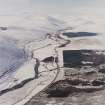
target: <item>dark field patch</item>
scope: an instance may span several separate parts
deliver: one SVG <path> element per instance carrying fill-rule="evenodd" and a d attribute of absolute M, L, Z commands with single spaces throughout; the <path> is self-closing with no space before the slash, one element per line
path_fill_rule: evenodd
<path fill-rule="evenodd" d="M 89 37 L 98 35 L 96 34 L 98 33 L 87 32 L 67 32 L 62 34 L 64 35 L 71 38 L 76 37 L 85 37 L 89 36 Z"/>
<path fill-rule="evenodd" d="M 105 51 L 91 50 L 64 50 L 63 53 L 63 57 L 64 67 L 75 67 L 90 66 L 97 66 L 101 64 L 104 64 L 105 62 L 105 53 L 104 55 Z"/>

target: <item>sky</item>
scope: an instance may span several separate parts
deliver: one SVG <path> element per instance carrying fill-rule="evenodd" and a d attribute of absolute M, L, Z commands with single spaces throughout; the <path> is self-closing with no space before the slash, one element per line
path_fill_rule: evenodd
<path fill-rule="evenodd" d="M 96 10 L 100 11 L 105 10 L 104 7 L 105 9 L 105 0 L 0 0 L 0 15 L 5 14 L 3 15 L 14 14 L 24 14 L 39 13 L 44 13 L 42 14 L 47 13 L 47 14 L 52 13 L 66 13 L 76 11 L 81 11 L 85 9 L 87 12 L 87 10 L 94 11 L 98 11 Z"/>

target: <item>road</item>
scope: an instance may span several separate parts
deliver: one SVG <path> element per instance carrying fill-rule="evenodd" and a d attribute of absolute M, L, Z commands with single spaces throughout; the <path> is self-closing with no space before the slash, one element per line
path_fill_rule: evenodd
<path fill-rule="evenodd" d="M 61 33 L 60 30 L 58 35 L 58 31 L 56 35 L 55 33 L 55 38 L 56 42 L 57 40 L 59 44 L 59 41 L 58 41 L 59 39 L 64 41 L 64 43 L 60 43 L 59 45 L 54 48 L 55 54 L 56 52 L 56 57 L 59 58 L 58 51 L 60 47 L 64 47 L 71 42 L 69 41 L 71 40 L 68 40 L 64 38 L 61 36 L 60 37 Z M 36 92 L 38 93 L 34 95 L 40 94 L 39 93 L 39 92 L 44 91 L 53 83 L 57 80 L 62 79 L 60 78 L 64 79 L 62 78 L 64 77 L 58 76 L 62 74 L 63 76 L 62 72 L 63 73 L 61 69 L 59 63 L 59 59 L 56 63 L 55 61 L 57 68 L 56 67 L 57 72 L 55 78 L 52 80 L 50 84 L 45 87 L 45 88 L 38 92 Z M 34 99 L 34 98 L 35 97 L 31 98 L 32 99 L 30 100 L 25 104 L 23 105 L 34 105 L 30 103 L 32 102 L 30 101 Z M 53 39 L 54 39 L 54 37 L 52 38 L 52 37 L 51 33 L 49 37 L 51 39 Z"/>

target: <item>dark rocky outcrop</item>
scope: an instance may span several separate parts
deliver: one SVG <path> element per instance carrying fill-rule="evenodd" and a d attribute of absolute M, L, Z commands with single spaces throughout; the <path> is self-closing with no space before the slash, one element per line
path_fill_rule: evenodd
<path fill-rule="evenodd" d="M 66 45 L 68 45 L 71 41 L 70 40 L 66 40 L 66 42 L 65 43 L 60 45 L 59 48 L 62 47 L 66 47 Z"/>
<path fill-rule="evenodd" d="M 48 95 L 48 97 L 66 97 L 70 94 L 77 92 L 91 92 L 98 91 L 102 89 L 103 89 L 104 83 L 104 81 L 99 80 L 95 80 L 91 82 L 92 81 L 83 80 L 79 79 L 81 80 L 77 79 L 73 79 L 75 80 L 61 80 L 54 83 L 50 86 L 49 87 L 46 91 L 46 92 Z"/>
<path fill-rule="evenodd" d="M 35 78 L 39 78 L 38 77 L 39 72 L 38 69 L 40 65 L 40 61 L 36 58 L 36 65 L 34 67 L 35 74 Z"/>
<path fill-rule="evenodd" d="M 98 68 L 100 73 L 101 73 L 105 74 L 105 63 L 104 65 L 100 65 Z"/>
<path fill-rule="evenodd" d="M 96 74 L 96 71 L 87 71 L 89 72 L 85 72 L 85 74 L 86 76 L 94 74 Z"/>
<path fill-rule="evenodd" d="M 68 85 L 68 86 L 56 88 L 57 89 L 52 89 L 47 92 L 49 94 L 48 97 L 67 97 L 69 94 L 74 92 L 75 90 L 76 92 L 76 88 L 73 87 Z"/>
<path fill-rule="evenodd" d="M 92 83 L 93 86 L 97 86 L 104 85 L 105 83 L 104 81 L 98 80 L 93 80 Z"/>
<path fill-rule="evenodd" d="M 0 30 L 4 30 L 4 31 L 8 29 L 7 27 L 0 27 Z"/>
<path fill-rule="evenodd" d="M 100 74 L 101 73 L 104 73 L 105 75 L 105 69 L 99 69 Z"/>
<path fill-rule="evenodd" d="M 53 62 L 54 62 L 54 58 L 55 59 L 53 56 L 49 56 L 51 57 L 48 57 L 42 60 L 42 62 L 48 63 Z"/>
<path fill-rule="evenodd" d="M 27 79 L 23 81 L 19 84 L 7 89 L 0 91 L 0 96 L 4 94 L 5 93 L 10 92 L 8 91 L 12 91 L 16 89 L 21 88 L 27 83 L 35 79 L 36 78 L 30 78 L 28 79 Z"/>

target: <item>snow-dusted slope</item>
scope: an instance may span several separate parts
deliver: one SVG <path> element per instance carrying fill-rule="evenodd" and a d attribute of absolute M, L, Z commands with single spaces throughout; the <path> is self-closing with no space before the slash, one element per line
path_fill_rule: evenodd
<path fill-rule="evenodd" d="M 16 92 L 19 87 L 20 88 L 18 94 L 21 94 L 22 91 L 24 91 L 27 93 L 22 94 L 20 99 L 19 100 L 29 94 L 27 85 L 24 87 L 25 84 L 29 81 L 31 81 L 35 79 L 35 71 L 36 60 L 31 58 L 32 56 L 32 52 L 34 51 L 34 58 L 38 58 L 39 60 L 43 59 L 48 56 L 50 56 L 55 53 L 52 53 L 55 45 L 51 47 L 49 46 L 48 48 L 50 53 L 46 54 L 47 48 L 45 48 L 45 52 L 44 54 L 44 49 L 41 50 L 41 48 L 46 47 L 51 44 L 53 45 L 55 43 L 56 45 L 56 42 L 49 39 L 46 40 L 47 36 L 48 33 L 55 34 L 57 30 L 61 28 L 62 22 L 60 22 L 56 19 L 52 17 L 50 17 L 51 19 L 50 21 L 49 17 L 29 17 L 29 19 L 25 18 L 26 17 L 20 18 L 18 18 L 14 16 L 1 16 L 0 19 L 1 18 L 0 23 L 1 21 L 0 36 L 0 99 L 1 103 L 0 104 L 4 105 L 9 104 L 7 105 L 12 105 L 12 104 L 17 102 L 18 100 L 17 95 L 17 91 L 15 94 L 15 92 L 11 93 L 14 94 L 14 98 L 16 98 L 16 101 L 15 99 L 11 101 L 11 97 L 7 97 L 10 91 L 10 95 L 12 90 L 16 90 Z M 35 86 L 37 86 L 38 83 L 44 80 L 39 78 L 39 80 L 35 80 L 36 84 L 33 84 L 29 83 L 30 88 L 29 91 L 32 91 Z M 52 78 L 48 79 L 50 77 L 47 77 L 48 82 L 43 86 L 41 87 L 43 88 L 52 81 L 55 75 L 53 72 L 51 72 Z M 41 67 L 41 68 L 39 72 L 46 70 L 45 67 Z M 34 50 L 36 49 L 40 49 L 40 51 L 36 52 Z M 8 102 L 6 104 L 3 102 L 4 100 Z M 42 75 L 47 75 L 45 74 L 47 73 L 43 74 L 43 72 L 42 73 Z M 44 64 L 39 64 L 42 65 Z M 41 89 L 37 90 L 38 91 Z M 57 27 L 56 25 L 57 23 Z"/>
<path fill-rule="evenodd" d="M 25 55 L 23 50 L 18 48 L 15 42 L 15 40 L 13 40 L 7 37 L 0 37 L 0 83 L 4 83 L 4 80 L 7 79 L 8 79 L 10 78 L 6 75 L 11 75 L 12 71 L 13 72 L 25 62 L 26 59 L 27 61 L 26 57 L 26 53 Z M 0 89 L 1 91 L 1 87 Z M 5 76 L 5 79 L 4 78 Z"/>
<path fill-rule="evenodd" d="M 59 45 L 61 45 L 59 49 L 58 48 L 58 52 L 63 50 L 64 49 L 83 49 L 87 48 L 100 49 L 104 49 L 105 44 L 104 43 L 105 34 L 104 29 L 105 31 L 104 17 L 91 16 L 87 15 L 79 16 L 81 15 L 73 16 L 60 16 L 54 15 L 56 16 L 25 16 L 21 17 L 13 16 L 0 16 L 0 23 L 1 27 L 6 27 L 6 31 L 1 28 L 0 27 L 0 93 L 3 93 L 0 97 L 0 101 L 1 101 L 0 105 L 12 105 L 20 100 L 22 100 L 32 91 L 34 87 L 37 87 L 37 82 L 39 84 L 38 80 L 42 82 L 43 76 L 50 74 L 47 78 L 47 77 L 44 79 L 49 80 L 43 87 L 44 87 L 50 83 L 54 77 L 56 73 L 52 72 L 48 73 L 48 69 L 54 69 L 52 65 L 48 65 L 48 68 L 46 67 L 44 63 L 41 62 L 40 65 L 39 72 L 42 72 L 42 77 L 41 77 L 37 80 L 34 79 L 35 74 L 34 70 L 35 66 L 38 62 L 36 61 L 36 57 L 40 61 L 47 57 L 56 55 L 55 50 Z M 76 33 L 83 33 L 85 34 L 80 37 L 67 37 L 62 34 L 65 33 L 69 33 L 71 32 L 75 34 Z M 95 34 L 91 36 L 85 36 L 86 32 L 91 34 L 92 33 L 96 33 Z M 15 90 L 13 86 L 17 86 L 18 84 L 20 88 L 15 87 L 16 88 Z M 36 93 L 43 88 L 39 88 L 41 89 L 33 90 L 37 92 Z M 18 97 L 23 91 L 23 93 L 20 98 Z M 67 46 L 63 44 L 67 41 L 69 40 L 69 42 L 66 42 Z M 62 62 L 62 57 L 60 54 L 60 59 Z M 14 99 L 13 100 L 11 94 L 13 94 Z M 47 71 L 47 72 L 43 74 L 43 72 Z M 32 81 L 28 83 L 27 82 L 27 81 Z M 30 59 L 33 57 L 35 59 Z M 52 78 L 50 78 L 50 75 L 51 75 Z M 6 103 L 3 101 L 6 100 Z M 58 36 L 61 35 L 61 37 Z M 34 91 L 33 94 L 34 96 Z M 10 97 L 7 96 L 9 95 Z"/>

